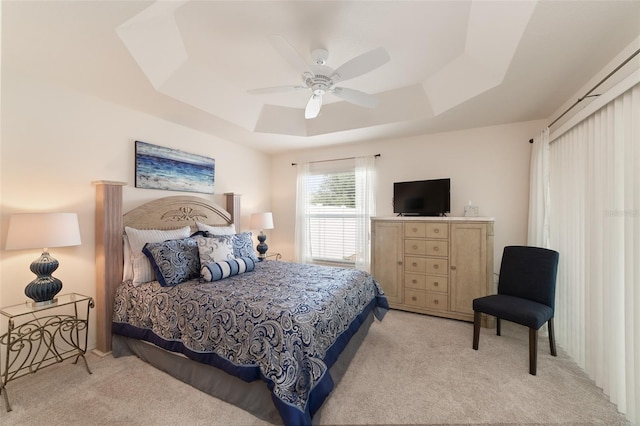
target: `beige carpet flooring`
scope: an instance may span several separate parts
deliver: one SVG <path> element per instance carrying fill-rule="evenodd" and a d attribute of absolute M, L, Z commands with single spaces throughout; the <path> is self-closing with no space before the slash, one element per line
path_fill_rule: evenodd
<path fill-rule="evenodd" d="M 495 336 L 495 330 L 482 329 L 479 352 L 471 349 L 473 324 L 391 310 L 382 322 L 375 322 L 347 372 L 314 419 L 315 424 L 520 424 L 624 425 L 628 424 L 612 403 L 560 348 L 558 357 L 550 357 L 546 338 L 541 337 L 539 343 L 538 376 L 528 375 L 528 334 L 526 328 L 504 322 L 502 337 Z M 0 425 L 257 425 L 265 422 L 235 407 L 211 397 L 175 379 L 134 357 L 115 358 L 87 356 L 93 374 L 89 376 L 81 362 L 75 365 L 69 360 L 9 383 L 7 387 L 13 411 L 6 413 L 4 401 L 0 402 Z"/>

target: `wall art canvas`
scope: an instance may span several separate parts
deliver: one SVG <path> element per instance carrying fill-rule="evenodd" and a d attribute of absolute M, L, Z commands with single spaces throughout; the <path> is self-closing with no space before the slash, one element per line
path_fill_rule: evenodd
<path fill-rule="evenodd" d="M 214 159 L 140 141 L 135 141 L 135 186 L 141 188 L 206 193 L 210 194 L 214 193 L 215 163 Z"/>

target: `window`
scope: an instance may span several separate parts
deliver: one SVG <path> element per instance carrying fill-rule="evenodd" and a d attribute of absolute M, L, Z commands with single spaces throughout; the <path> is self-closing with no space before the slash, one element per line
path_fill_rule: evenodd
<path fill-rule="evenodd" d="M 296 229 L 296 242 L 297 260 L 301 262 L 327 263 L 351 266 L 368 271 L 370 259 L 370 218 L 374 215 L 375 203 L 373 192 L 373 170 L 374 156 L 351 159 L 298 165 L 298 183 Z"/>
<path fill-rule="evenodd" d="M 307 175 L 308 201 L 308 225 L 310 248 L 310 256 L 313 261 L 355 264 L 356 252 L 356 242 L 355 170 L 352 166 L 350 171 L 311 174 Z"/>

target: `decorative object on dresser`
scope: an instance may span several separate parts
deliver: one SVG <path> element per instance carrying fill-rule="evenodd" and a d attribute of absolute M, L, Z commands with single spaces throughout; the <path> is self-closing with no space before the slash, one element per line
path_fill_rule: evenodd
<path fill-rule="evenodd" d="M 559 253 L 553 250 L 538 247 L 518 246 L 509 246 L 504 248 L 500 271 L 498 286 L 498 293 L 473 300 L 474 322 L 473 349 L 478 350 L 480 320 L 483 313 L 496 317 L 496 335 L 501 336 L 501 319 L 529 327 L 529 356 L 530 366 L 529 371 L 531 375 L 536 375 L 537 365 L 537 340 L 538 330 L 547 322 L 551 356 L 557 356 L 554 335 L 553 321 L 555 302 L 556 281 L 559 257 Z"/>
<path fill-rule="evenodd" d="M 195 192 L 213 194 L 215 177 L 215 159 L 185 152 L 140 141 L 135 141 L 135 186 L 140 188 Z"/>
<path fill-rule="evenodd" d="M 495 293 L 493 279 L 493 218 L 382 217 L 372 218 L 372 269 L 374 277 L 383 287 L 391 308 L 467 321 L 474 321 L 473 299 Z M 491 325 L 491 319 L 483 318 L 483 325 Z"/>
<path fill-rule="evenodd" d="M 55 297 L 62 288 L 62 282 L 51 274 L 58 268 L 59 262 L 49 254 L 48 248 L 74 246 L 80 245 L 81 241 L 78 223 L 77 214 L 73 213 L 24 213 L 11 215 L 6 243 L 6 250 L 35 249 L 43 249 L 42 256 L 31 263 L 30 269 L 37 277 L 25 287 L 25 295 L 39 305 L 48 304 L 55 302 Z"/>
<path fill-rule="evenodd" d="M 271 212 L 265 212 L 263 213 L 255 213 L 251 215 L 250 224 L 251 229 L 260 230 L 260 234 L 257 236 L 259 243 L 256 248 L 259 254 L 258 257 L 263 260 L 266 256 L 266 253 L 268 249 L 268 246 L 265 242 L 267 237 L 263 232 L 263 230 L 268 229 L 274 229 L 273 216 Z"/>

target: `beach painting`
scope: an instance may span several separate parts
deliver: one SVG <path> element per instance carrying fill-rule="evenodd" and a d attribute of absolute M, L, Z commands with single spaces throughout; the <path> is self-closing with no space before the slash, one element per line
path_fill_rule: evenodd
<path fill-rule="evenodd" d="M 140 188 L 192 192 L 214 194 L 215 164 L 214 159 L 140 141 L 135 141 L 135 187 Z"/>

